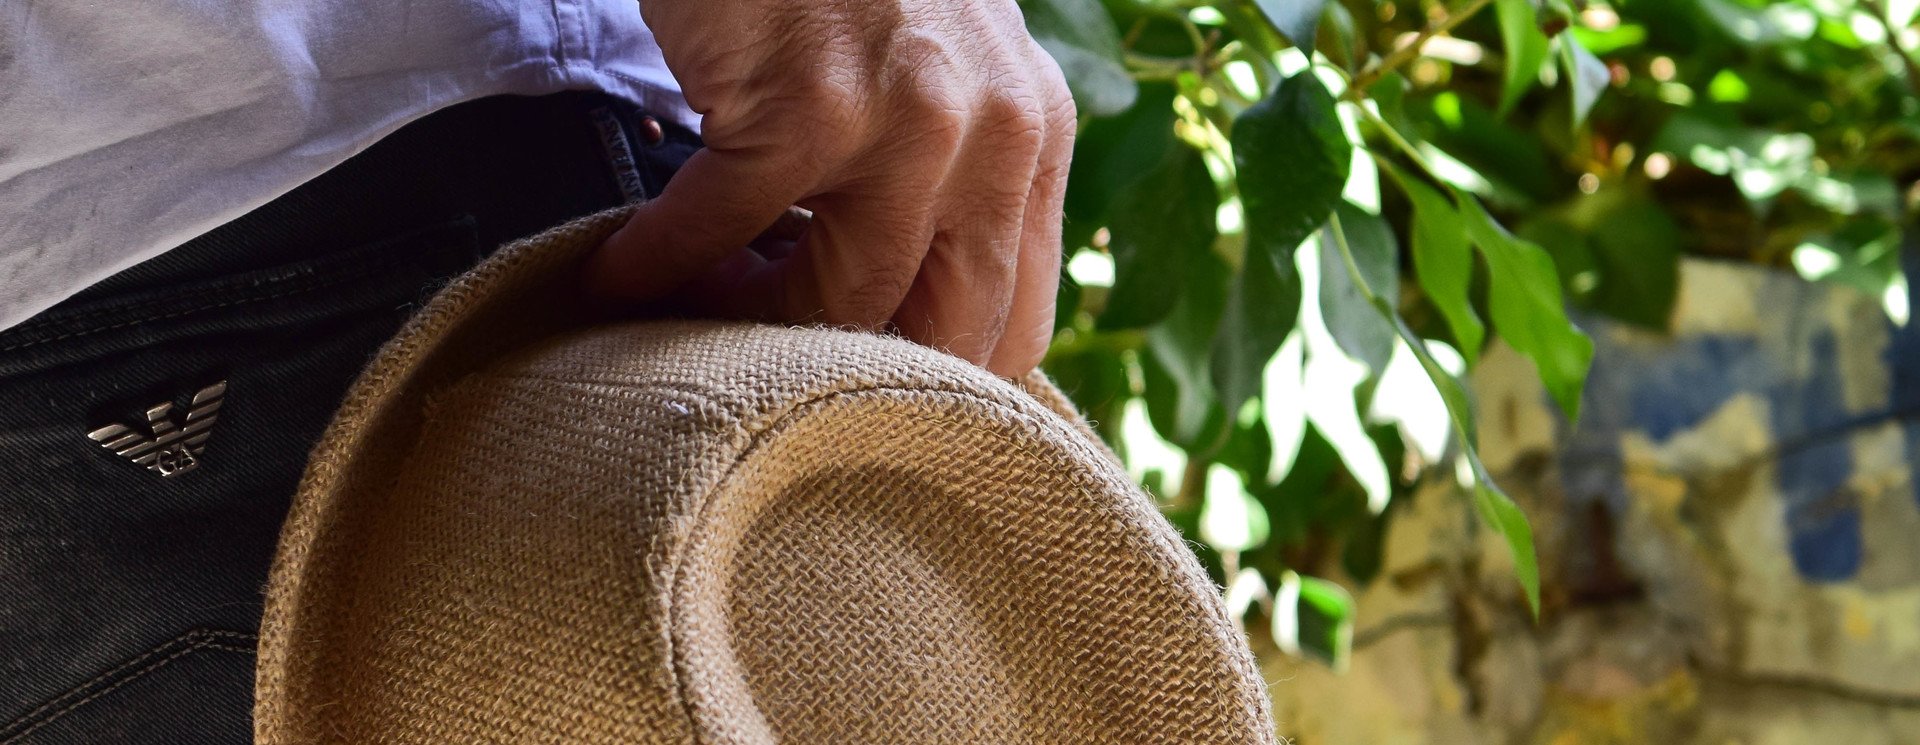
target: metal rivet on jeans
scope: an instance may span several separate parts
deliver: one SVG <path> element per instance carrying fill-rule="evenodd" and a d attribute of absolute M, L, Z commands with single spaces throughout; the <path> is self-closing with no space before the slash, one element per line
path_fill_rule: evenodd
<path fill-rule="evenodd" d="M 664 131 L 660 122 L 653 117 L 649 116 L 643 118 L 640 123 L 641 137 L 644 143 L 648 146 L 658 145 L 664 141 Z"/>

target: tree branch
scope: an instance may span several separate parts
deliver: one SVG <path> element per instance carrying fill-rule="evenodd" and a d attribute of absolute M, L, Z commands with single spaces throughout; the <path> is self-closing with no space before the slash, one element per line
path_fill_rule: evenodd
<path fill-rule="evenodd" d="M 1860 4 L 1868 10 L 1886 31 L 1888 44 L 1901 60 L 1907 81 L 1916 94 L 1920 96 L 1920 64 L 1916 64 L 1915 60 L 1911 52 L 1903 47 L 1900 37 L 1901 30 L 1894 26 L 1881 0 L 1861 0 Z"/>
<path fill-rule="evenodd" d="M 1439 22 L 1424 29 L 1409 43 L 1398 48 L 1380 63 L 1358 74 L 1347 92 L 1347 97 L 1354 100 L 1361 98 L 1366 90 L 1399 67 L 1418 57 L 1425 44 L 1434 37 L 1449 32 L 1491 4 L 1494 0 L 1473 0 L 1465 6 L 1450 13 Z"/>

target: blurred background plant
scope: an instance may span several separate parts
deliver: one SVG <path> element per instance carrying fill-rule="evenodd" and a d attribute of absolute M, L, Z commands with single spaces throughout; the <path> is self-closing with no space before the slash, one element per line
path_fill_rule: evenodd
<path fill-rule="evenodd" d="M 1056 339 L 1046 365 L 1187 535 L 1227 592 L 1234 613 L 1257 619 L 1280 650 L 1342 666 L 1352 645 L 1355 602 L 1346 587 L 1375 580 L 1387 527 L 1416 485 L 1445 481 L 1511 553 L 1517 601 L 1540 613 L 1540 578 L 1529 520 L 1479 463 L 1474 403 L 1460 380 L 1496 342 L 1527 357 L 1566 423 L 1578 418 L 1594 344 L 1568 317 L 1602 317 L 1660 332 L 1673 312 L 1683 256 L 1708 256 L 1780 267 L 1873 295 L 1899 325 L 1910 307 L 1898 246 L 1920 159 L 1916 0 L 1210 0 L 1021 0 L 1032 30 L 1063 67 L 1084 117 L 1067 201 L 1067 258 Z"/>

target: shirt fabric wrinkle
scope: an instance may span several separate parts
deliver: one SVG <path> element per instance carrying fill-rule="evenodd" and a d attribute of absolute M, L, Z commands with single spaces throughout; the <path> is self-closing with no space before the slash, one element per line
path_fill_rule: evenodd
<path fill-rule="evenodd" d="M 312 179 L 413 120 L 456 103 L 496 95 L 542 95 L 570 89 L 595 90 L 623 98 L 697 131 L 698 127 L 633 0 L 450 0 L 444 3 L 374 0 L 362 3 L 316 3 L 287 0 L 144 0 L 138 4 L 82 3 L 43 6 L 32 0 L 0 0 L 0 35 L 0 132 L 9 133 L 0 150 L 0 330 L 15 325 L 100 279 L 173 248 Z"/>

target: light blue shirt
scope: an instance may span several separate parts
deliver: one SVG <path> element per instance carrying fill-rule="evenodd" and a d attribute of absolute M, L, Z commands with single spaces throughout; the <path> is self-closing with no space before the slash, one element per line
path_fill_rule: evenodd
<path fill-rule="evenodd" d="M 340 163 L 411 120 L 454 103 L 495 94 L 543 94 L 566 89 L 596 89 L 620 96 L 697 128 L 632 0 L 0 0 L 0 329 L 14 325 L 91 284 L 246 213 Z"/>

